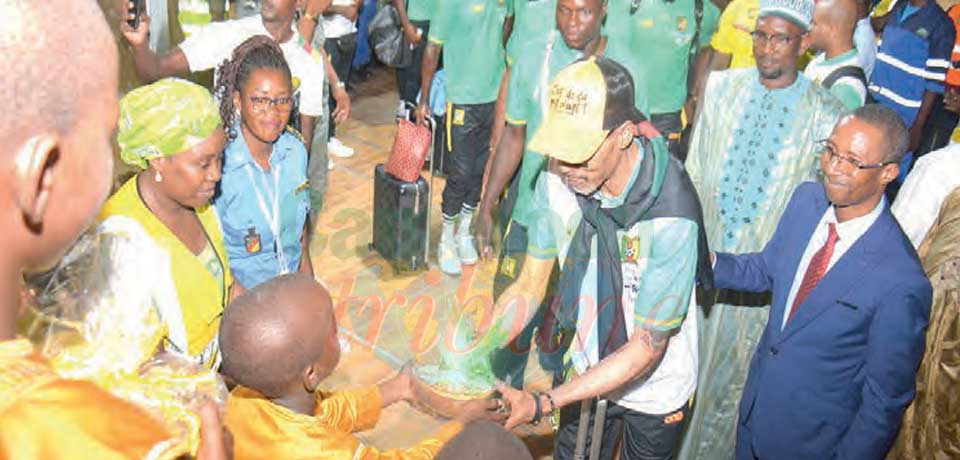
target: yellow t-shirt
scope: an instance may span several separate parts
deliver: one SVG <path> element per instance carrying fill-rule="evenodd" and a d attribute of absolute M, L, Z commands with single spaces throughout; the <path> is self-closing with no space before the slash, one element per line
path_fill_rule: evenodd
<path fill-rule="evenodd" d="M 711 41 L 711 47 L 721 53 L 732 55 L 730 69 L 737 68 L 750 67 L 755 65 L 753 53 L 752 38 L 750 34 L 755 28 L 759 7 L 759 0 L 732 0 L 720 16 L 717 30 Z"/>
<path fill-rule="evenodd" d="M 90 382 L 60 379 L 45 360 L 26 339 L 0 342 L 0 458 L 22 460 L 45 459 L 107 460 L 130 459 L 171 459 L 189 453 L 189 449 L 172 438 L 160 423 L 138 408 L 112 396 Z"/>
<path fill-rule="evenodd" d="M 273 403 L 251 389 L 239 385 L 230 394 L 227 404 L 225 423 L 233 435 L 235 460 L 278 458 L 289 459 L 351 460 L 431 460 L 444 444 L 462 429 L 462 424 L 453 421 L 443 425 L 432 436 L 409 448 L 382 451 L 364 444 L 352 433 L 372 428 L 379 419 L 382 403 L 378 387 L 338 392 L 323 398 L 318 392 L 316 415 L 310 416 L 296 413 Z"/>

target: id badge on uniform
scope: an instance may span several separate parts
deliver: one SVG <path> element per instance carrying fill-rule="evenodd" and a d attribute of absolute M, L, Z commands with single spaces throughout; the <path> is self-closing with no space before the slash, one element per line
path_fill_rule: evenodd
<path fill-rule="evenodd" d="M 244 237 L 244 245 L 245 249 L 248 254 L 252 254 L 260 252 L 261 248 L 261 240 L 260 235 L 256 232 L 254 226 L 247 229 L 247 233 Z"/>
<path fill-rule="evenodd" d="M 625 296 L 629 294 L 631 301 L 639 291 L 641 276 L 646 263 L 646 258 L 641 254 L 642 249 L 640 238 L 636 236 L 623 235 L 621 239 L 621 269 L 623 285 L 623 292 Z"/>
<path fill-rule="evenodd" d="M 465 121 L 465 113 L 464 109 L 455 109 L 453 113 L 452 124 L 456 126 L 460 126 L 464 125 Z"/>

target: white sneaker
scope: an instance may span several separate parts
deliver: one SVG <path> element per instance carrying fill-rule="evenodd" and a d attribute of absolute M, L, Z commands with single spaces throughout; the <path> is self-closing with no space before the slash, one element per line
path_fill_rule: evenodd
<path fill-rule="evenodd" d="M 348 158 L 353 156 L 355 152 L 354 149 L 345 145 L 335 137 L 331 137 L 328 141 L 328 152 L 334 156 L 342 158 Z"/>
<path fill-rule="evenodd" d="M 459 275 L 461 272 L 461 262 L 457 252 L 457 247 L 455 243 L 441 238 L 438 248 L 438 259 L 441 272 L 450 275 Z"/>
<path fill-rule="evenodd" d="M 328 158 L 328 168 L 327 166 L 328 171 L 331 170 L 335 169 L 336 166 L 334 162 Z"/>
<path fill-rule="evenodd" d="M 457 235 L 458 246 L 457 248 L 460 261 L 462 265 L 473 265 L 478 261 L 479 257 L 478 253 L 474 244 L 474 239 L 472 235 L 467 234 L 466 236 Z"/>

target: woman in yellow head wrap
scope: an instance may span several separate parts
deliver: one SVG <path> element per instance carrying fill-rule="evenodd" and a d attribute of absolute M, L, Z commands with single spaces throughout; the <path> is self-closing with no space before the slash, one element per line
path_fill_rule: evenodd
<path fill-rule="evenodd" d="M 220 317 L 228 299 L 232 282 L 217 216 L 209 203 L 220 179 L 222 153 L 226 141 L 216 103 L 207 90 L 184 80 L 168 78 L 134 90 L 121 99 L 117 136 L 123 161 L 143 170 L 126 182 L 106 203 L 99 216 L 98 234 L 122 236 L 111 250 L 113 278 L 147 280 L 142 288 L 150 291 L 150 305 L 138 307 L 154 309 L 164 327 L 163 334 L 150 346 L 182 355 L 209 369 L 215 369 L 219 362 L 218 333 Z M 136 328 L 135 324 L 116 326 Z"/>

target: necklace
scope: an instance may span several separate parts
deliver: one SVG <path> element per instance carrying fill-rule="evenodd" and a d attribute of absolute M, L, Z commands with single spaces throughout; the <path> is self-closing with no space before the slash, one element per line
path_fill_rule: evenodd
<path fill-rule="evenodd" d="M 226 269 L 221 255 L 214 244 L 206 228 L 195 211 L 191 213 L 199 225 L 205 240 L 205 247 L 209 246 L 216 257 L 220 270 L 220 278 L 219 282 L 220 286 L 221 310 L 220 314 L 213 318 L 211 322 L 222 316 L 222 311 L 226 304 L 227 287 L 226 286 Z M 141 203 L 176 239 L 188 252 L 196 256 L 184 242 L 174 233 L 172 229 L 163 222 L 155 211 L 149 206 L 142 193 L 139 174 L 135 180 L 137 197 Z"/>

